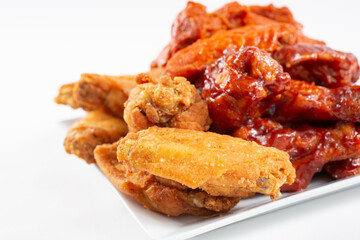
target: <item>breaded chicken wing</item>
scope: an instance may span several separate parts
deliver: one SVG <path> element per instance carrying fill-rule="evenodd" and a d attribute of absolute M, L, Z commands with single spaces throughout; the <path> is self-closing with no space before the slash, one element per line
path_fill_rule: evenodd
<path fill-rule="evenodd" d="M 115 116 L 123 118 L 124 104 L 128 97 L 131 90 L 136 86 L 136 75 L 122 76 L 113 76 L 93 74 L 82 74 L 81 79 L 77 82 L 64 85 L 60 88 L 58 96 L 55 98 L 55 102 L 59 104 L 69 105 L 73 108 L 82 108 L 87 111 L 102 110 Z M 157 68 L 153 68 L 148 74 L 156 79 L 158 77 L 163 73 L 163 69 Z"/>
<path fill-rule="evenodd" d="M 270 195 L 272 199 L 276 199 L 280 194 L 280 187 L 286 183 L 291 184 L 295 177 L 295 170 L 292 166 L 287 153 L 274 148 L 263 147 L 254 142 L 247 141 L 229 136 L 209 132 L 205 132 L 183 129 L 153 127 L 134 133 L 130 133 L 120 141 L 118 149 L 118 160 L 128 166 L 128 176 L 144 171 L 159 177 L 174 181 L 193 189 L 201 189 L 213 196 L 240 197 L 241 198 L 248 197 L 255 193 Z"/>
<path fill-rule="evenodd" d="M 95 163 L 93 152 L 96 146 L 106 143 L 112 143 L 120 139 L 120 137 L 125 136 L 128 130 L 126 124 L 123 120 L 117 118 L 100 111 L 95 111 L 87 113 L 84 118 L 74 123 L 69 130 L 64 141 L 64 145 L 66 152 L 70 154 L 74 154 L 83 159 L 88 163 Z"/>
<path fill-rule="evenodd" d="M 201 98 L 195 87 L 184 78 L 180 77 L 171 78 L 167 76 L 163 76 L 158 79 L 153 78 L 147 74 L 140 74 L 137 78 L 138 85 L 134 88 L 125 104 L 124 119 L 128 125 L 130 132 L 135 132 L 155 125 L 163 127 L 169 127 L 200 130 L 205 131 L 209 129 L 211 122 L 208 111 L 207 104 Z"/>
<path fill-rule="evenodd" d="M 192 190 L 178 183 L 155 176 L 143 171 L 138 172 L 130 177 L 126 175 L 127 169 L 125 165 L 117 161 L 117 150 L 118 142 L 111 144 L 106 144 L 96 147 L 94 153 L 97 165 L 105 175 L 114 185 L 118 190 L 133 197 L 147 208 L 171 216 L 177 216 L 182 214 L 201 215 L 209 215 L 226 212 L 233 208 L 237 204 L 240 199 L 235 198 L 211 196 L 207 193 L 198 189 Z"/>

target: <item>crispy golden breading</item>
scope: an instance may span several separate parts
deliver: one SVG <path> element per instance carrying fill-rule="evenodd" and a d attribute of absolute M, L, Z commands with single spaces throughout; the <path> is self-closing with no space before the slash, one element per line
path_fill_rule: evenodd
<path fill-rule="evenodd" d="M 136 86 L 136 75 L 122 76 L 113 76 L 93 74 L 82 74 L 81 79 L 77 82 L 64 85 L 59 89 L 59 93 L 55 100 L 56 103 L 61 104 L 68 105 L 74 108 L 82 108 L 87 111 L 99 110 L 103 110 L 117 117 L 123 117 L 124 103 L 127 99 L 131 90 Z M 153 68 L 148 74 L 155 78 L 159 77 L 163 72 L 163 68 Z"/>
<path fill-rule="evenodd" d="M 55 102 L 71 106 L 73 108 L 82 108 L 87 111 L 102 110 L 107 112 L 115 116 L 122 118 L 123 115 L 124 105 L 130 91 L 136 85 L 135 80 L 135 76 L 112 76 L 93 74 L 82 74 L 81 78 L 78 82 L 62 86 L 59 91 L 59 95 L 55 98 Z"/>
<path fill-rule="evenodd" d="M 58 96 L 54 99 L 55 102 L 59 104 L 67 105 L 75 109 L 79 108 L 80 107 L 76 100 L 74 99 L 73 94 L 76 83 L 70 83 L 68 84 L 62 85 L 59 90 Z"/>
<path fill-rule="evenodd" d="M 243 198 L 255 193 L 269 194 L 274 201 L 280 194 L 280 188 L 284 183 L 291 184 L 295 179 L 295 170 L 289 160 L 289 154 L 274 148 L 263 147 L 254 142 L 247 141 L 229 136 L 213 133 L 182 129 L 152 127 L 135 133 L 130 133 L 120 141 L 118 149 L 118 160 L 125 163 L 129 169 L 129 174 L 144 171 L 160 177 L 178 182 L 192 189 L 199 188 L 214 196 L 238 197 Z"/>
<path fill-rule="evenodd" d="M 88 163 L 94 163 L 95 161 L 93 154 L 93 152 L 96 146 L 106 143 L 112 143 L 116 141 L 121 137 L 126 135 L 127 131 L 127 127 L 126 123 L 122 120 L 107 114 L 100 111 L 94 111 L 88 113 L 84 118 L 74 123 L 69 130 L 64 141 L 64 145 L 66 152 L 70 154 L 74 154 L 83 159 Z"/>
<path fill-rule="evenodd" d="M 210 215 L 225 212 L 233 208 L 238 202 L 240 198 L 218 197 L 214 197 L 201 190 L 192 190 L 178 183 L 157 177 L 143 171 L 134 174 L 130 177 L 126 177 L 126 166 L 118 162 L 117 157 L 117 149 L 118 143 L 106 144 L 96 147 L 94 153 L 97 165 L 105 175 L 114 185 L 118 190 L 133 197 L 147 208 L 151 210 L 163 213 L 170 216 L 177 216 L 182 214 L 201 215 Z"/>
<path fill-rule="evenodd" d="M 200 130 L 205 131 L 209 129 L 211 122 L 208 111 L 207 104 L 201 98 L 198 92 L 194 86 L 184 78 L 178 77 L 172 78 L 168 76 L 162 76 L 156 80 L 147 74 L 138 74 L 137 79 L 138 85 L 131 91 L 129 98 L 125 104 L 124 119 L 128 126 L 130 132 L 135 132 L 156 125 L 162 127 L 169 127 Z"/>

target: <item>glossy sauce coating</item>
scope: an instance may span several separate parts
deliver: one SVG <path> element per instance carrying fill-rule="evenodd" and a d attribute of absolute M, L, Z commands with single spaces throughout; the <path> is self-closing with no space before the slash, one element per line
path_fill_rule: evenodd
<path fill-rule="evenodd" d="M 265 52 L 255 47 L 245 47 L 238 51 L 229 50 L 225 55 L 207 68 L 205 74 L 204 87 L 202 92 L 202 96 L 207 102 L 214 129 L 220 132 L 225 132 L 238 127 L 250 120 L 261 116 L 260 102 L 266 99 L 270 101 L 287 88 L 290 82 L 290 78 L 288 74 L 283 72 L 281 66 Z"/>
<path fill-rule="evenodd" d="M 206 38 L 221 30 L 228 30 L 248 25 L 258 25 L 269 24 L 278 22 L 289 23 L 301 29 L 302 25 L 295 21 L 289 9 L 285 7 L 277 8 L 272 5 L 264 6 L 247 6 L 234 2 L 229 3 L 212 13 L 208 13 L 205 6 L 201 4 L 192 2 L 188 2 L 186 8 L 178 14 L 172 25 L 171 34 L 171 41 L 162 51 L 157 58 L 152 64 L 153 67 L 161 67 L 165 66 L 169 58 L 175 54 L 178 51 L 190 45 L 199 39 Z"/>
<path fill-rule="evenodd" d="M 324 86 L 332 88 L 348 85 L 358 80 L 360 71 L 357 59 L 353 54 L 337 51 L 323 45 L 319 45 L 304 43 L 299 43 L 289 46 L 285 46 L 279 50 L 273 53 L 273 57 L 283 66 L 284 70 L 290 74 L 292 78 L 315 83 Z"/>
<path fill-rule="evenodd" d="M 338 179 L 346 178 L 360 174 L 360 158 L 352 158 L 350 159 L 328 163 L 324 166 L 324 170 L 332 176 L 333 178 Z"/>
<path fill-rule="evenodd" d="M 281 122 L 294 122 L 317 121 L 339 121 L 360 122 L 360 86 L 347 86 L 331 89 L 302 81 L 290 80 L 290 87 L 282 93 L 280 97 L 267 103 L 265 116 Z"/>
<path fill-rule="evenodd" d="M 209 38 L 201 39 L 189 46 L 177 52 L 168 62 L 165 69 L 167 73 L 173 76 L 177 76 L 190 77 L 204 72 L 206 67 L 214 62 L 223 55 L 225 50 L 229 48 L 237 50 L 245 46 L 255 46 L 265 51 L 270 53 L 280 48 L 285 45 L 291 45 L 296 43 L 301 40 L 300 37 L 303 34 L 297 28 L 289 24 L 270 24 L 266 25 L 254 25 L 237 28 L 232 30 L 222 31 L 218 32 Z"/>
<path fill-rule="evenodd" d="M 252 12 L 257 14 L 271 19 L 280 22 L 286 23 L 290 23 L 299 28 L 302 28 L 302 24 L 301 24 L 294 19 L 293 15 L 290 10 L 286 7 L 276 7 L 272 4 L 270 4 L 266 6 L 253 5 L 249 7 Z"/>
<path fill-rule="evenodd" d="M 360 136 L 359 127 L 351 123 L 345 123 L 337 122 L 334 126 L 324 127 L 314 127 L 307 125 L 301 125 L 290 128 L 285 126 L 270 119 L 257 119 L 248 125 L 240 128 L 233 132 L 233 136 L 242 138 L 246 140 L 255 141 L 261 145 L 274 147 L 287 152 L 290 156 L 291 161 L 296 170 L 296 181 L 291 185 L 284 185 L 281 191 L 298 191 L 306 188 L 315 173 L 321 171 L 322 167 L 328 162 L 360 157 Z"/>

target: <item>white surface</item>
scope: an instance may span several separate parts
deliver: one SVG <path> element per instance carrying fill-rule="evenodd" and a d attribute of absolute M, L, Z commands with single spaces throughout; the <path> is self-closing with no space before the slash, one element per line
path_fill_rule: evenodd
<path fill-rule="evenodd" d="M 306 191 L 295 193 L 283 193 L 282 196 L 275 201 L 271 201 L 268 196 L 257 195 L 251 198 L 242 200 L 229 212 L 220 216 L 214 217 L 181 216 L 176 218 L 171 218 L 155 212 L 150 212 L 142 207 L 132 198 L 120 193 L 122 199 L 129 210 L 145 231 L 154 239 L 161 239 L 165 240 L 190 238 L 233 223 L 246 220 L 250 218 L 283 208 L 305 201 L 359 185 L 360 183 L 360 176 L 335 181 L 331 181 L 326 175 L 319 175 L 314 178 L 312 182 L 308 187 Z"/>
<path fill-rule="evenodd" d="M 54 104 L 52 100 L 61 84 L 77 80 L 81 73 L 86 72 L 113 74 L 135 73 L 147 70 L 150 62 L 169 39 L 170 26 L 175 14 L 185 7 L 185 1 L 59 1 L 0 1 L 0 81 L 1 85 L 0 100 L 1 108 L 0 133 L 0 239 L 149 239 L 120 201 L 118 193 L 96 168 L 64 152 L 62 142 L 70 119 L 82 116 L 82 112 Z M 356 239 L 358 235 L 358 217 L 360 213 L 360 186 L 248 220 L 199 236 L 198 239 L 339 239 Z M 294 13 L 297 20 L 304 24 L 306 33 L 310 36 L 324 40 L 333 48 L 351 52 L 360 57 L 359 1 L 294 1 L 273 1 L 278 5 L 288 5 Z M 205 1 L 211 11 L 220 6 L 226 1 Z M 241 1 L 247 2 L 266 3 L 270 1 Z"/>

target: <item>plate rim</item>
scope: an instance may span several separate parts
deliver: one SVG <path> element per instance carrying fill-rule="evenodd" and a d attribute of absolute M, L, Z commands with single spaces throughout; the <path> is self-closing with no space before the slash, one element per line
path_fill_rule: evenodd
<path fill-rule="evenodd" d="M 143 231 L 152 239 L 163 240 L 186 239 L 200 235 L 220 228 L 225 226 L 268 213 L 287 207 L 333 193 L 351 188 L 360 185 L 360 175 L 342 179 L 334 180 L 321 186 L 315 187 L 311 189 L 293 193 L 288 193 L 288 195 L 275 201 L 263 203 L 259 206 L 254 207 L 242 212 L 229 216 L 218 221 L 208 223 L 194 229 L 179 231 L 178 233 L 159 235 L 155 234 L 149 230 L 139 218 L 139 217 L 127 202 L 131 197 L 119 191 L 116 191 L 119 193 L 121 202 L 122 202 L 127 210 L 133 218 L 140 226 Z"/>

